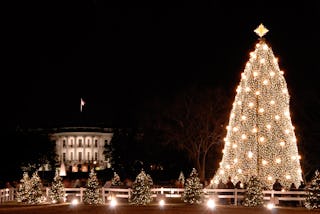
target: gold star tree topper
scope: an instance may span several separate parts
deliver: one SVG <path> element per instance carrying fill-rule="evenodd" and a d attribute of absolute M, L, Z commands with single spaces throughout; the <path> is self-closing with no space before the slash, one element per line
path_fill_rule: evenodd
<path fill-rule="evenodd" d="M 269 30 L 266 28 L 265 28 L 263 24 L 260 24 L 254 31 L 259 37 L 263 37 Z"/>

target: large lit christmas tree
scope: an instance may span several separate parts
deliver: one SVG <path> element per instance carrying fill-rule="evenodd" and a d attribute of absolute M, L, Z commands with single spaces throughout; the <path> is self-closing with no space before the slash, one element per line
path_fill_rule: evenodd
<path fill-rule="evenodd" d="M 250 177 L 254 175 L 262 182 L 264 186 L 271 188 L 276 178 L 279 179 L 282 185 L 289 187 L 293 182 L 297 187 L 302 179 L 301 173 L 300 158 L 298 153 L 297 142 L 289 111 L 289 95 L 286 82 L 283 73 L 280 69 L 278 64 L 278 60 L 274 55 L 272 49 L 262 37 L 269 31 L 261 24 L 255 31 L 260 37 L 255 47 L 255 50 L 250 53 L 250 57 L 241 76 L 240 84 L 239 84 L 229 119 L 222 160 L 218 169 L 212 181 L 216 185 L 221 178 L 224 183 L 230 175 L 234 183 L 238 181 L 247 182 Z"/>

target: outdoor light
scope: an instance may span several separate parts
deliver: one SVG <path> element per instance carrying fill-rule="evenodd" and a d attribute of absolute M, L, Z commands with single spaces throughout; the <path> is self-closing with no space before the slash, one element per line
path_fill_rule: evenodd
<path fill-rule="evenodd" d="M 274 204 L 272 203 L 268 203 L 267 206 L 267 208 L 271 210 L 272 209 L 274 208 Z"/>
<path fill-rule="evenodd" d="M 77 200 L 76 198 L 72 200 L 71 203 L 71 204 L 75 206 L 78 205 L 79 201 L 78 203 L 78 198 Z"/>
<path fill-rule="evenodd" d="M 209 199 L 207 202 L 207 207 L 211 209 L 213 209 L 217 206 L 216 205 L 213 199 Z"/>
<path fill-rule="evenodd" d="M 162 207 L 165 205 L 165 202 L 162 198 L 159 202 L 159 206 Z"/>
<path fill-rule="evenodd" d="M 117 206 L 117 200 L 114 198 L 112 198 L 110 202 L 110 207 L 114 207 Z"/>

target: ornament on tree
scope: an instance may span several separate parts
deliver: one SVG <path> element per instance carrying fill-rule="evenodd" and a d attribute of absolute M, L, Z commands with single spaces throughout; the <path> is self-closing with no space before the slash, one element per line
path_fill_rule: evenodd
<path fill-rule="evenodd" d="M 83 202 L 86 204 L 94 204 L 92 205 L 100 204 L 102 203 L 102 199 L 100 196 L 99 188 L 99 184 L 96 173 L 95 173 L 94 169 L 91 169 L 87 183 L 86 190 L 84 191 Z"/>
<path fill-rule="evenodd" d="M 313 209 L 320 209 L 320 174 L 318 170 L 316 170 L 315 174 L 311 181 L 310 185 L 307 189 L 306 201 L 305 202 L 305 207 L 310 210 Z"/>
<path fill-rule="evenodd" d="M 220 179 L 225 183 L 230 175 L 234 183 L 241 182 L 246 183 L 252 175 L 256 175 L 263 185 L 271 189 L 276 179 L 279 179 L 284 186 L 289 187 L 293 182 L 297 187 L 302 179 L 300 161 L 300 155 L 298 154 L 297 141 L 291 120 L 289 104 L 289 95 L 287 85 L 283 73 L 280 69 L 278 64 L 278 60 L 274 55 L 272 50 L 263 37 L 269 31 L 261 24 L 255 31 L 260 37 L 255 47 L 255 50 L 251 52 L 249 60 L 246 64 L 244 71 L 241 75 L 241 79 L 236 91 L 236 95 L 230 115 L 224 147 L 222 160 L 212 182 L 217 185 Z"/>
<path fill-rule="evenodd" d="M 60 203 L 64 201 L 65 193 L 64 184 L 63 186 L 61 175 L 60 177 L 59 170 L 56 170 L 55 173 L 55 178 L 54 176 L 52 184 L 50 188 L 49 195 L 53 203 Z"/>
<path fill-rule="evenodd" d="M 203 202 L 204 197 L 203 186 L 200 181 L 200 179 L 198 176 L 197 170 L 194 167 L 191 172 L 189 177 L 186 180 L 185 184 L 184 191 L 182 194 L 182 200 L 187 203 L 192 204 L 199 204 Z"/>
<path fill-rule="evenodd" d="M 263 199 L 264 197 L 263 192 L 263 188 L 262 184 L 256 176 L 251 176 L 247 184 L 246 192 L 245 193 L 244 198 L 243 205 L 249 207 L 257 207 L 262 206 L 264 202 Z"/>
<path fill-rule="evenodd" d="M 153 183 L 152 179 L 150 175 L 145 173 L 143 169 L 142 169 L 140 173 L 137 176 L 135 180 L 132 185 L 132 191 L 130 195 L 129 202 L 136 205 L 145 205 L 150 203 L 151 201 L 152 203 L 152 195 L 151 188 L 153 184 Z"/>

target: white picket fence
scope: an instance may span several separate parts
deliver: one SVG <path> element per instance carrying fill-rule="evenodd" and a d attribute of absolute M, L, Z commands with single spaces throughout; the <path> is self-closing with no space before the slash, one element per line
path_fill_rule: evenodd
<path fill-rule="evenodd" d="M 14 201 L 15 199 L 15 189 L 13 188 L 6 188 L 4 189 L 0 189 L 0 204 L 4 202 L 10 201 Z"/>
<path fill-rule="evenodd" d="M 301 205 L 305 201 L 306 191 L 278 191 L 268 190 L 263 192 L 264 196 L 264 200 L 267 202 L 273 202 L 274 204 L 278 204 L 282 201 L 297 202 Z M 225 200 L 232 201 L 232 204 L 237 205 L 243 200 L 244 196 L 245 190 L 241 189 L 204 189 L 205 197 L 208 198 L 212 198 L 217 201 L 221 201 Z M 103 202 L 107 203 L 112 197 L 126 199 L 130 198 L 131 189 L 125 188 L 101 188 L 100 191 L 102 196 Z M 151 188 L 152 197 L 179 198 L 181 198 L 182 193 L 184 192 L 184 188 L 167 188 L 162 187 L 158 188 Z M 70 201 L 75 198 L 82 202 L 84 192 L 86 188 L 65 188 L 66 201 Z M 15 200 L 16 190 L 13 188 L 5 189 L 0 189 L 0 204 L 6 202 Z M 47 197 L 49 192 L 49 188 L 46 188 L 44 191 Z"/>

